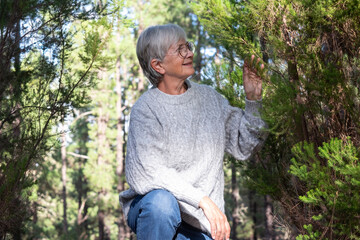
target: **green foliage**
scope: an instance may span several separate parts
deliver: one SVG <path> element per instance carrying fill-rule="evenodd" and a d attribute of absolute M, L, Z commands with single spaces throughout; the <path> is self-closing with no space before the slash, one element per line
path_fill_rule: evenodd
<path fill-rule="evenodd" d="M 264 1 L 200 0 L 192 2 L 192 7 L 205 28 L 218 44 L 226 49 L 223 54 L 235 65 L 241 67 L 244 60 L 252 54 L 260 57 L 266 62 L 267 74 L 263 83 L 263 102 L 262 117 L 268 124 L 270 134 L 262 152 L 242 168 L 250 187 L 263 194 L 268 194 L 283 207 L 285 221 L 290 222 L 293 235 L 306 234 L 305 226 L 312 226 L 312 233 L 324 233 L 324 221 L 330 217 L 333 209 L 329 208 L 330 215 L 320 215 L 323 205 L 312 207 L 314 203 L 318 204 L 319 196 L 334 200 L 336 191 L 329 195 L 322 196 L 322 189 L 311 189 L 309 184 L 289 174 L 290 164 L 295 152 L 291 151 L 293 146 L 304 141 L 311 143 L 314 147 L 302 150 L 307 157 L 298 169 L 299 177 L 308 176 L 309 167 L 322 168 L 322 174 L 314 170 L 312 183 L 317 185 L 320 179 L 326 183 L 326 177 L 333 178 L 335 172 L 344 177 L 333 182 L 331 186 L 344 190 L 346 185 L 356 188 L 358 181 L 354 168 L 347 167 L 333 168 L 341 163 L 329 159 L 317 148 L 335 138 L 353 142 L 354 146 L 360 146 L 359 75 L 360 18 L 358 14 L 360 9 L 359 1 L 338 1 L 276 0 Z M 220 90 L 234 106 L 242 106 L 234 101 L 238 96 L 238 87 L 232 83 L 226 75 L 213 70 L 213 75 Z M 343 234 L 344 239 L 355 238 L 350 230 L 341 224 L 337 234 Z M 337 201 L 335 209 L 336 217 L 342 218 L 342 213 L 348 211 Z M 321 238 L 330 237 L 333 232 L 329 230 Z M 317 165 L 310 159 L 319 159 Z M 231 71 L 235 68 L 227 68 Z M 313 239 L 318 235 L 312 235 Z"/>
<path fill-rule="evenodd" d="M 339 239 L 348 236 L 352 239 L 360 238 L 359 224 L 358 220 L 360 212 L 359 202 L 360 200 L 360 185 L 358 179 L 360 179 L 359 153 L 349 138 L 345 141 L 334 139 L 318 148 L 318 153 L 317 155 L 313 145 L 305 142 L 295 145 L 292 150 L 295 157 L 291 159 L 290 173 L 298 177 L 306 186 L 308 190 L 305 195 L 300 196 L 300 200 L 317 210 L 313 212 L 311 217 L 321 226 L 321 231 L 324 236 L 328 230 L 335 239 Z M 312 228 L 308 228 L 309 233 L 312 232 Z M 307 239 L 317 239 L 312 237 Z"/>
<path fill-rule="evenodd" d="M 93 7 L 90 1 L 67 0 L 63 1 L 1 1 L 0 22 L 1 33 L 0 42 L 0 75 L 0 184 L 0 238 L 8 233 L 18 240 L 23 232 L 23 221 L 27 220 L 32 213 L 30 205 L 30 199 L 36 202 L 37 197 L 31 190 L 36 190 L 35 181 L 38 167 L 56 141 L 56 127 L 59 121 L 65 118 L 73 107 L 82 106 L 86 101 L 86 92 L 93 83 L 93 79 L 89 69 L 95 65 L 96 59 L 106 40 L 105 36 L 92 34 L 86 42 L 77 46 L 73 38 L 76 32 L 70 26 L 72 21 L 90 21 L 98 16 L 97 8 Z M 76 50 L 84 52 L 83 56 L 88 59 L 88 64 L 81 67 L 73 63 L 81 62 L 78 55 L 72 55 Z"/>
<path fill-rule="evenodd" d="M 297 240 L 316 240 L 320 238 L 320 234 L 319 231 L 313 232 L 313 227 L 310 223 L 309 225 L 304 225 L 304 228 L 307 232 L 307 234 L 297 236 L 296 239 Z M 324 239 L 326 240 L 328 238 Z"/>
<path fill-rule="evenodd" d="M 243 59 L 252 55 L 261 56 L 259 47 L 256 41 L 254 41 L 256 37 L 253 33 L 251 29 L 248 28 L 249 24 L 247 23 L 252 20 L 249 17 L 249 12 L 245 6 L 248 3 L 242 1 L 242 2 L 235 4 L 231 1 L 209 0 L 204 1 L 193 1 L 191 5 L 195 13 L 199 18 L 201 22 L 206 28 L 207 32 L 219 43 L 227 49 L 235 51 L 235 53 Z"/>

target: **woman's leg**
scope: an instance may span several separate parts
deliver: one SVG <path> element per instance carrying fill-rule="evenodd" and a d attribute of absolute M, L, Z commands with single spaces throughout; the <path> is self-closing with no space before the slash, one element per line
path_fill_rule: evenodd
<path fill-rule="evenodd" d="M 176 233 L 177 229 L 180 225 L 181 221 L 180 211 L 177 200 L 172 194 L 165 190 L 153 190 L 145 195 L 136 197 L 132 203 L 128 215 L 128 225 L 136 234 L 138 240 L 147 240 L 145 239 L 153 240 L 157 239 L 166 240 L 172 240 Z"/>
<path fill-rule="evenodd" d="M 177 234 L 175 238 L 175 240 L 212 240 L 212 238 L 206 234 L 195 228 L 184 222 L 183 221 L 178 229 Z"/>

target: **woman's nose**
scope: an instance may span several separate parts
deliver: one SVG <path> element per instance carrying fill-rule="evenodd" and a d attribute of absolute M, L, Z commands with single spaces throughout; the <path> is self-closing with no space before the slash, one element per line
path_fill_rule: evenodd
<path fill-rule="evenodd" d="M 192 51 L 188 49 L 188 52 L 186 58 L 193 57 L 194 55 L 193 51 Z"/>

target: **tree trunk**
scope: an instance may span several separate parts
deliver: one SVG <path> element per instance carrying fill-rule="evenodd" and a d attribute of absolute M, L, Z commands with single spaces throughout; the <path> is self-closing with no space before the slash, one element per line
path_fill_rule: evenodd
<path fill-rule="evenodd" d="M 32 217 L 33 215 L 32 221 L 35 226 L 38 220 L 37 208 L 38 204 L 35 200 L 32 204 Z"/>
<path fill-rule="evenodd" d="M 143 13 L 144 5 L 143 1 L 141 0 L 140 2 L 139 0 L 137 5 L 139 9 L 139 21 L 138 36 L 135 36 L 138 38 L 139 36 L 145 28 L 144 26 L 144 22 L 142 14 Z M 145 77 L 139 63 L 139 77 L 138 88 L 137 86 L 138 93 L 140 93 L 144 91 L 145 81 Z"/>
<path fill-rule="evenodd" d="M 17 75 L 19 74 L 21 69 L 20 68 L 21 65 L 20 60 L 20 51 L 21 53 L 20 46 L 20 19 L 18 19 L 17 22 L 15 30 L 15 57 L 14 66 L 16 74 Z"/>
<path fill-rule="evenodd" d="M 87 199 L 87 193 L 88 189 L 87 186 L 87 182 L 83 172 L 84 166 L 89 158 L 87 155 L 88 150 L 86 144 L 89 141 L 88 136 L 87 121 L 82 119 L 94 111 L 81 112 L 77 111 L 76 115 L 77 115 L 71 124 L 77 123 L 77 127 L 79 135 L 79 145 L 77 149 L 78 154 L 68 152 L 67 154 L 71 154 L 77 158 L 77 172 L 78 170 L 75 186 L 77 193 L 78 210 L 77 215 L 76 223 L 77 223 L 76 229 L 76 233 L 77 239 L 89 239 L 88 230 L 88 223 L 87 219 L 88 217 L 87 212 L 88 208 Z"/>
<path fill-rule="evenodd" d="M 61 149 L 62 169 L 62 183 L 63 187 L 62 190 L 63 210 L 63 231 L 65 236 L 67 236 L 68 231 L 67 214 L 67 201 L 66 178 L 67 163 L 66 162 L 66 134 L 64 126 L 64 122 L 63 125 L 63 131 L 61 134 L 61 138 L 62 142 Z"/>
<path fill-rule="evenodd" d="M 110 117 L 109 113 L 106 110 L 106 103 L 99 102 L 100 105 L 98 109 L 97 126 L 97 139 L 98 143 L 97 154 L 97 164 L 99 168 L 103 168 L 104 164 L 108 164 L 107 160 L 106 151 L 110 148 L 108 140 L 106 134 L 106 129 L 108 128 L 108 124 Z M 104 209 L 99 206 L 98 215 L 99 239 L 102 240 L 110 239 L 110 230 L 106 224 L 105 217 L 106 219 L 106 213 Z M 107 189 L 102 188 L 97 190 L 98 192 L 98 196 L 99 202 L 103 201 L 102 199 L 106 198 L 108 194 Z M 100 69 L 99 73 L 99 77 L 104 83 L 108 83 L 107 69 Z M 105 86 L 105 89 L 108 89 L 108 86 Z"/>
<path fill-rule="evenodd" d="M 87 225 L 88 225 L 87 221 L 88 215 L 87 216 L 88 205 L 86 204 L 87 198 L 87 190 L 83 188 L 85 184 L 86 186 L 86 182 L 84 180 L 84 176 L 82 172 L 83 167 L 83 163 L 81 159 L 79 159 L 78 163 L 79 175 L 77 181 L 78 202 L 77 229 L 77 233 L 78 239 L 86 239 L 88 238 L 87 229 Z M 85 139 L 84 142 L 86 141 Z"/>
<path fill-rule="evenodd" d="M 124 187 L 123 178 L 124 163 L 123 152 L 123 136 L 122 113 L 122 88 L 121 79 L 125 79 L 127 78 L 127 68 L 125 64 L 121 65 L 120 57 L 118 57 L 116 64 L 116 86 L 117 100 L 116 104 L 117 122 L 117 150 L 116 154 L 117 166 L 116 172 L 118 179 L 117 189 L 119 193 L 124 190 L 123 185 Z M 119 206 L 118 213 L 119 218 L 118 223 L 118 239 L 121 240 L 128 239 L 130 235 L 130 232 L 127 228 L 126 221 L 121 208 Z M 121 76 L 120 70 L 122 67 L 123 73 L 123 78 Z"/>
<path fill-rule="evenodd" d="M 105 214 L 103 210 L 99 210 L 98 212 L 98 216 L 99 234 L 99 240 L 110 240 L 110 237 L 109 230 L 105 223 Z"/>
<path fill-rule="evenodd" d="M 251 190 L 250 189 L 249 196 L 250 214 L 252 218 L 253 222 L 252 229 L 253 230 L 252 233 L 251 239 L 253 240 L 257 240 L 257 224 L 258 226 L 257 217 L 257 203 L 255 197 L 255 191 Z"/>
<path fill-rule="evenodd" d="M 251 239 L 254 240 L 256 240 L 258 235 L 257 230 L 258 223 L 257 214 L 257 208 L 256 193 L 254 190 L 250 190 L 249 193 L 249 206 L 250 214 L 252 218 L 253 222 L 252 228 L 253 232 Z M 259 163 L 259 158 L 258 160 L 257 155 L 256 155 L 250 159 L 250 164 L 254 165 L 253 166 Z"/>
<path fill-rule="evenodd" d="M 231 239 L 234 240 L 238 240 L 237 235 L 237 228 L 239 224 L 240 220 L 239 211 L 240 213 L 240 208 L 239 204 L 241 199 L 239 192 L 239 189 L 236 177 L 236 168 L 234 164 L 232 164 L 231 167 L 232 176 L 231 177 L 231 189 L 232 189 L 231 193 L 234 204 L 234 208 L 232 214 L 232 220 Z"/>
<path fill-rule="evenodd" d="M 265 240 L 273 240 L 275 239 L 274 224 L 273 209 L 272 200 L 270 196 L 269 195 L 265 195 L 264 197 L 265 221 Z"/>
<path fill-rule="evenodd" d="M 121 80 L 120 69 L 121 67 L 120 58 L 119 56 L 116 62 L 116 87 L 117 99 L 116 103 L 117 125 L 117 135 L 116 140 L 117 144 L 116 149 L 116 156 L 117 166 L 116 173 L 118 177 L 118 182 L 117 189 L 119 193 L 123 190 L 122 183 L 122 175 L 124 166 L 123 161 L 123 143 L 122 138 L 123 140 L 122 125 L 122 89 Z M 126 71 L 126 66 L 123 66 L 122 70 L 123 70 L 124 77 L 125 79 L 127 74 Z"/>
<path fill-rule="evenodd" d="M 200 26 L 201 26 L 199 19 L 197 19 L 197 23 L 196 27 L 197 35 L 196 54 L 195 63 L 195 80 L 200 81 L 201 75 L 200 76 L 202 65 L 201 66 L 202 59 L 201 49 L 202 43 L 202 37 L 201 30 Z"/>
<path fill-rule="evenodd" d="M 215 60 L 214 58 L 214 60 L 216 69 L 215 78 L 216 87 L 220 88 L 220 73 L 221 61 L 219 56 L 220 52 L 219 48 L 216 48 Z"/>
<path fill-rule="evenodd" d="M 110 147 L 107 140 L 106 131 L 108 122 L 110 117 L 109 114 L 105 111 L 106 107 L 101 101 L 98 111 L 97 123 L 98 125 L 97 133 L 98 147 L 97 164 L 100 169 L 106 164 L 106 150 Z M 99 208 L 98 213 L 99 240 L 109 239 L 110 234 L 110 230 L 107 226 L 105 222 L 106 213 L 104 209 Z M 98 197 L 99 201 L 100 201 L 107 196 L 107 190 L 102 188 L 103 189 L 98 189 Z M 105 83 L 107 80 L 107 70 L 102 68 L 99 72 L 99 76 Z"/>
<path fill-rule="evenodd" d="M 105 162 L 104 150 L 107 144 L 106 143 L 106 132 L 107 124 L 109 116 L 107 114 L 103 113 L 103 109 L 100 107 L 99 111 L 98 122 L 98 140 L 99 144 L 98 151 L 97 166 L 101 166 L 106 163 Z M 104 210 L 100 209 L 98 211 L 98 219 L 99 235 L 99 239 L 102 240 L 108 239 L 107 228 L 106 224 L 105 223 L 105 214 Z M 107 195 L 107 192 L 103 189 L 99 189 L 98 195 L 99 201 Z"/>
<path fill-rule="evenodd" d="M 265 240 L 271 240 L 275 239 L 274 224 L 273 209 L 272 200 L 270 196 L 265 194 L 264 199 L 264 206 L 265 212 L 264 210 L 265 218 Z M 268 53 L 266 49 L 266 37 L 264 36 L 260 36 L 260 40 L 261 50 L 263 57 L 262 61 L 263 60 L 267 64 L 269 60 L 269 56 Z M 261 160 L 266 164 L 269 162 L 268 159 L 265 158 Z"/>
<path fill-rule="evenodd" d="M 299 80 L 299 74 L 297 68 L 297 64 L 296 53 L 292 45 L 293 40 L 290 33 L 290 30 L 288 29 L 286 16 L 284 14 L 283 19 L 283 25 L 282 29 L 284 38 L 284 40 L 288 45 L 286 49 L 286 55 L 289 57 L 286 59 L 288 66 L 288 72 L 290 81 L 297 90 L 297 95 L 293 97 L 295 97 L 298 104 L 303 104 L 303 101 L 301 97 L 301 84 Z M 295 108 L 294 113 L 294 118 L 297 122 L 296 123 L 296 128 L 295 130 L 298 136 L 301 141 L 309 141 L 309 137 L 306 120 L 303 114 L 298 119 L 297 115 L 298 115 Z"/>

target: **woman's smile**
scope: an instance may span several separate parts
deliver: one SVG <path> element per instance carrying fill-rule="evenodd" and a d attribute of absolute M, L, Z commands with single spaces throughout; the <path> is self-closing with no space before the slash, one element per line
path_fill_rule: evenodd
<path fill-rule="evenodd" d="M 191 66 L 191 68 L 193 64 L 192 60 L 191 62 L 184 63 L 183 66 Z"/>

